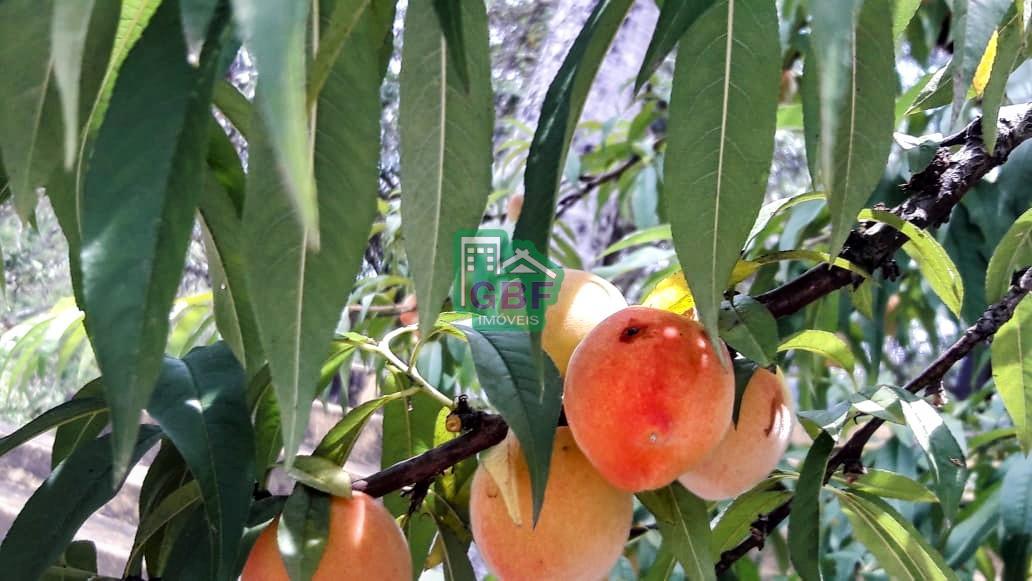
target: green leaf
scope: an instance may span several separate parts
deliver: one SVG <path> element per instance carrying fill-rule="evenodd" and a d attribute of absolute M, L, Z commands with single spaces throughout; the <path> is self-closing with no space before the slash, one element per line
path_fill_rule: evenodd
<path fill-rule="evenodd" d="M 319 97 L 315 142 L 315 175 L 321 191 L 319 212 L 323 226 L 321 251 L 314 252 L 304 244 L 306 235 L 298 220 L 288 218 L 295 210 L 281 185 L 262 122 L 252 126 L 247 202 L 244 211 L 244 251 L 247 283 L 280 408 L 287 464 L 293 460 L 303 436 L 323 359 L 360 265 L 370 226 L 376 213 L 380 143 L 380 82 L 384 71 L 381 53 L 392 29 L 393 1 L 375 0 L 373 6 L 364 13 L 342 50 L 349 56 L 337 61 Z"/>
<path fill-rule="evenodd" d="M 863 208 L 883 174 L 892 143 L 895 99 L 894 51 L 891 17 L 888 0 L 867 0 L 860 10 L 855 33 L 855 42 L 851 41 L 841 82 L 844 92 L 840 110 L 826 112 L 838 116 L 835 122 L 827 123 L 824 115 L 827 103 L 822 102 L 821 143 L 822 165 L 828 192 L 828 205 L 831 221 L 830 255 L 837 256 L 854 223 L 857 212 Z M 826 78 L 822 67 L 820 80 L 823 89 Z M 829 10 L 844 10 L 840 7 L 828 5 Z M 833 129 L 835 138 L 829 140 Z M 854 36 L 848 31 L 847 39 Z"/>
<path fill-rule="evenodd" d="M 765 204 L 761 207 L 756 219 L 748 235 L 746 245 L 752 242 L 766 227 L 775 216 L 784 211 L 801 204 L 814 201 L 824 201 L 826 196 L 821 192 L 808 192 L 775 200 Z"/>
<path fill-rule="evenodd" d="M 802 108 L 804 145 L 806 154 L 807 166 L 810 176 L 811 187 L 817 186 L 822 161 L 819 154 L 820 148 L 822 103 L 819 93 L 820 88 L 819 83 L 818 64 L 812 42 L 805 51 L 804 70 L 799 85 L 800 101 Z"/>
<path fill-rule="evenodd" d="M 438 27 L 443 34 L 446 47 L 445 55 L 451 63 L 454 74 L 458 79 L 464 91 L 470 92 L 470 67 L 469 62 L 471 54 L 476 54 L 477 51 L 469 51 L 466 42 L 464 29 L 473 28 L 479 33 L 480 25 L 471 26 L 468 22 L 463 22 L 464 18 L 463 3 L 452 0 L 433 0 L 432 3 Z M 428 21 L 424 21 L 421 26 L 430 28 Z"/>
<path fill-rule="evenodd" d="M 547 250 L 556 204 L 556 195 L 572 137 L 592 83 L 604 57 L 631 4 L 632 0 L 599 0 L 571 47 L 546 93 L 536 129 L 529 149 L 524 177 L 525 201 L 514 231 L 513 239 L 529 242 L 540 251 Z"/>
<path fill-rule="evenodd" d="M 603 251 L 601 256 L 607 256 L 614 253 L 634 246 L 651 243 L 670 240 L 672 236 L 669 224 L 662 224 L 655 226 L 635 231 L 625 236 L 620 240 L 612 244 Z"/>
<path fill-rule="evenodd" d="M 462 327 L 470 344 L 480 384 L 493 404 L 508 424 L 520 443 L 529 468 L 533 503 L 533 522 L 537 522 L 546 489 L 556 425 L 561 407 L 562 381 L 550 358 L 544 357 L 539 359 L 543 368 L 539 369 L 532 357 L 531 338 L 528 334 L 502 331 L 484 332 Z"/>
<path fill-rule="evenodd" d="M 811 352 L 832 360 L 852 375 L 855 367 L 855 359 L 852 350 L 846 342 L 836 334 L 827 331 L 817 330 L 802 330 L 787 338 L 776 348 L 778 352 L 793 350 L 801 350 Z"/>
<path fill-rule="evenodd" d="M 90 17 L 94 7 L 94 0 L 54 0 L 50 41 L 51 47 L 53 75 L 60 93 L 64 132 L 64 164 L 66 169 L 72 167 L 76 153 L 78 142 L 80 99 L 79 92 L 83 61 L 83 54 L 91 21 Z"/>
<path fill-rule="evenodd" d="M 388 467 L 429 450 L 434 444 L 434 429 L 439 410 L 443 407 L 439 402 L 420 391 L 406 398 L 390 403 L 383 408 L 383 451 L 381 455 L 381 468 Z M 406 514 L 410 504 L 409 499 L 403 497 L 398 493 L 392 493 L 384 496 L 384 504 L 395 517 Z M 411 386 L 406 377 L 400 374 L 390 373 L 385 379 L 382 389 L 383 394 L 394 394 L 405 390 Z"/>
<path fill-rule="evenodd" d="M 103 414 L 107 407 L 102 397 L 91 396 L 77 397 L 48 410 L 13 432 L 0 439 L 0 457 L 39 435 L 57 427 L 81 420 L 87 420 L 98 414 Z"/>
<path fill-rule="evenodd" d="M 878 497 L 859 491 L 843 491 L 832 489 L 838 496 L 843 511 L 852 525 L 853 535 L 870 550 L 890 578 L 895 579 L 932 580 L 952 580 L 957 578 L 956 574 L 947 566 L 943 558 L 925 539 L 923 534 L 887 503 Z"/>
<path fill-rule="evenodd" d="M 913 102 L 906 111 L 906 115 L 940 107 L 950 104 L 953 82 L 953 61 L 952 59 L 935 72 L 918 94 Z"/>
<path fill-rule="evenodd" d="M 318 445 L 313 454 L 327 459 L 340 465 L 344 464 L 348 458 L 362 430 L 373 414 L 389 402 L 412 394 L 400 392 L 383 396 L 363 403 L 351 410 L 327 432 Z"/>
<path fill-rule="evenodd" d="M 307 91 L 307 100 L 310 105 L 316 102 L 323 87 L 352 32 L 367 9 L 372 4 L 372 0 L 335 0 L 328 28 L 320 34 L 319 45 L 314 60 L 310 66 Z"/>
<path fill-rule="evenodd" d="M 944 248 L 931 234 L 894 214 L 888 211 L 865 209 L 856 216 L 859 221 L 873 220 L 887 224 L 904 234 L 908 238 L 908 242 L 904 244 L 903 249 L 917 264 L 924 278 L 949 309 L 959 318 L 963 302 L 964 288 L 960 273 Z"/>
<path fill-rule="evenodd" d="M 83 444 L 92 440 L 98 436 L 108 424 L 109 418 L 109 412 L 104 398 L 104 388 L 100 378 L 90 382 L 77 392 L 71 401 L 90 401 L 92 405 L 97 407 L 91 411 L 66 423 L 59 425 L 55 433 L 51 456 L 51 467 L 54 468 Z"/>
<path fill-rule="evenodd" d="M 1023 33 L 1020 15 L 1011 7 L 1004 19 L 1004 23 L 999 30 L 995 56 L 992 62 L 990 75 L 982 96 L 982 139 L 988 153 L 994 152 L 998 133 L 999 110 L 1005 96 L 1006 85 L 1012 71 L 1024 60 L 1021 54 L 1023 47 Z"/>
<path fill-rule="evenodd" d="M 806 123 L 808 133 L 812 131 L 814 139 L 812 145 L 808 145 L 807 155 L 810 160 L 811 177 L 815 182 L 819 181 L 829 187 L 834 183 L 836 142 L 843 119 L 849 119 L 845 103 L 852 75 L 856 25 L 861 4 L 860 0 L 846 0 L 834 3 L 818 2 L 808 5 L 811 16 L 811 29 L 808 62 L 812 60 L 815 66 L 808 66 L 803 84 L 809 87 L 803 91 L 804 115 L 809 108 L 815 115 L 812 123 Z M 808 95 L 816 109 L 807 107 Z"/>
<path fill-rule="evenodd" d="M 845 483 L 852 489 L 886 498 L 891 498 L 913 502 L 923 502 L 936 503 L 938 499 L 932 491 L 922 484 L 906 476 L 882 469 L 870 468 L 850 483 L 840 476 L 833 477 L 835 481 Z"/>
<path fill-rule="evenodd" d="M 1012 278 L 1019 269 L 1032 265 L 1032 210 L 1026 210 L 1014 223 L 999 242 L 991 257 L 986 274 L 986 299 L 992 303 L 998 301 L 1006 292 L 1011 285 Z"/>
<path fill-rule="evenodd" d="M 1001 555 L 1004 560 L 1004 579 L 1026 579 L 1029 568 L 1030 550 L 1032 539 L 1032 460 L 1027 457 L 1015 457 L 1005 473 L 1000 491 L 1000 501 L 1002 526 Z"/>
<path fill-rule="evenodd" d="M 792 493 L 787 490 L 757 488 L 737 497 L 718 517 L 712 533 L 711 555 L 714 560 L 719 559 L 721 553 L 734 547 L 749 535 L 752 525 L 758 515 L 766 514 L 792 497 Z"/>
<path fill-rule="evenodd" d="M 191 479 L 188 467 L 180 454 L 170 440 L 162 439 L 160 447 L 147 471 L 140 489 L 138 507 L 140 518 L 145 521 L 150 513 L 154 511 L 164 498 L 176 491 Z M 168 524 L 157 532 L 141 547 L 133 547 L 134 552 L 126 566 L 126 571 L 130 573 L 141 573 L 140 560 L 146 558 L 147 573 L 153 577 L 163 576 L 170 553 L 174 547 L 175 541 L 194 512 L 204 521 L 204 511 L 188 509 L 171 520 Z"/>
<path fill-rule="evenodd" d="M 282 183 L 293 210 L 292 214 L 302 231 L 304 246 L 314 251 L 320 248 L 320 207 L 312 172 L 313 158 L 309 140 L 305 71 L 306 59 L 306 35 L 312 2 L 297 0 L 232 0 L 233 14 L 246 44 L 253 55 L 260 80 L 255 100 L 266 132 L 264 143 L 273 156 L 266 161 L 280 177 L 276 182 Z"/>
<path fill-rule="evenodd" d="M 166 358 L 148 412 L 155 419 L 186 461 L 194 478 L 199 482 L 209 524 L 218 535 L 213 541 L 219 571 L 214 578 L 229 579 L 235 576 L 234 570 L 237 544 L 246 520 L 254 478 L 253 433 L 244 394 L 245 377 L 241 367 L 226 344 L 221 342 L 213 346 L 193 350 L 182 360 Z"/>
<path fill-rule="evenodd" d="M 967 474 L 964 453 L 939 413 L 926 401 L 904 390 L 896 389 L 900 397 L 899 401 L 907 424 L 925 455 L 934 480 L 934 489 L 947 519 L 952 519 L 956 513 L 967 478 Z"/>
<path fill-rule="evenodd" d="M 56 468 L 25 504 L 0 545 L 0 566 L 5 573 L 19 579 L 37 579 L 55 561 L 87 518 L 114 497 L 124 482 L 125 470 L 120 477 L 113 463 L 110 434 L 85 444 Z M 156 426 L 142 426 L 130 457 L 130 464 L 134 464 L 156 443 L 161 432 Z"/>
<path fill-rule="evenodd" d="M 402 529 L 408 543 L 412 567 L 413 577 L 412 581 L 418 581 L 423 571 L 427 559 L 438 531 L 438 527 L 434 517 L 424 509 L 407 516 L 402 520 Z"/>
<path fill-rule="evenodd" d="M 133 549 L 128 562 L 133 563 L 138 557 L 139 552 L 145 547 L 147 543 L 178 517 L 192 510 L 199 503 L 203 501 L 200 486 L 196 480 L 192 480 L 162 498 L 158 504 L 146 514 L 140 523 L 133 542 Z"/>
<path fill-rule="evenodd" d="M 892 0 L 892 35 L 894 40 L 898 42 L 901 38 L 907 26 L 917 12 L 922 3 L 922 0 Z"/>
<path fill-rule="evenodd" d="M 298 484 L 285 503 L 277 530 L 277 538 L 279 550 L 290 579 L 300 581 L 312 579 L 325 550 L 330 527 L 331 496 Z"/>
<path fill-rule="evenodd" d="M 953 91 L 951 120 L 955 121 L 959 118 L 962 106 L 967 99 L 968 92 L 979 64 L 993 34 L 1000 23 L 1009 7 L 1013 5 L 1013 0 L 956 0 L 952 7 L 950 27 L 953 40 Z"/>
<path fill-rule="evenodd" d="M 180 0 L 184 34 L 185 41 L 191 54 L 199 53 L 205 38 L 208 26 L 214 15 L 219 0 Z"/>
<path fill-rule="evenodd" d="M 720 337 L 727 341 L 730 346 L 747 358 L 766 368 L 773 363 L 779 340 L 776 320 L 763 304 L 748 296 L 738 295 L 722 304 L 719 314 Z"/>
<path fill-rule="evenodd" d="M 950 529 L 944 548 L 947 565 L 954 569 L 959 568 L 971 559 L 987 537 L 997 531 L 1000 523 L 1000 484 L 998 483 L 988 489 L 979 491 L 973 502 L 967 505 L 958 518 L 959 522 Z"/>
<path fill-rule="evenodd" d="M 132 448 L 141 409 L 149 401 L 168 334 L 168 314 L 176 293 L 194 220 L 194 206 L 202 183 L 210 92 L 219 46 L 211 42 L 197 69 L 188 65 L 176 1 L 163 3 L 124 66 L 122 81 L 113 94 L 111 110 L 98 136 L 87 175 L 82 220 L 82 270 L 87 324 L 111 409 L 116 471 L 124 469 Z"/>
<path fill-rule="evenodd" d="M 667 0 L 662 3 L 655 29 L 645 53 L 644 59 L 635 81 L 634 92 L 637 93 L 653 75 L 678 42 L 704 12 L 714 4 L 716 0 Z"/>
<path fill-rule="evenodd" d="M 351 477 L 340 464 L 319 456 L 299 456 L 294 459 L 292 466 L 286 470 L 287 474 L 295 480 L 313 489 L 335 496 L 351 497 Z"/>
<path fill-rule="evenodd" d="M 442 565 L 445 581 L 475 581 L 476 577 L 468 556 L 469 542 L 463 542 L 445 523 L 439 521 L 439 533 L 443 545 L 444 553 Z"/>
<path fill-rule="evenodd" d="M 734 426 L 738 426 L 738 421 L 745 392 L 752 377 L 759 367 L 757 363 L 749 359 L 737 358 L 732 361 L 732 366 L 735 379 L 735 395 L 732 416 L 732 421 Z"/>
<path fill-rule="evenodd" d="M 1017 306 L 1011 319 L 1002 326 L 996 334 L 991 344 L 992 373 L 996 387 L 1010 416 L 1023 450 L 1027 453 L 1032 449 L 1032 301 L 1025 298 Z"/>
<path fill-rule="evenodd" d="M 851 406 L 849 402 L 840 402 L 827 409 L 798 411 L 797 415 L 802 425 L 809 435 L 815 438 L 822 432 L 827 433 L 834 439 L 838 438 L 839 433 L 848 417 Z"/>
<path fill-rule="evenodd" d="M 822 431 L 810 448 L 800 470 L 799 480 L 792 504 L 792 510 L 788 527 L 788 543 L 792 563 L 802 580 L 821 579 L 820 560 L 822 554 L 821 541 L 821 493 L 829 455 L 834 445 L 833 437 Z"/>
<path fill-rule="evenodd" d="M 215 83 L 213 94 L 213 103 L 227 118 L 246 140 L 250 139 L 251 122 L 255 115 L 252 103 L 235 87 L 223 78 Z"/>
<path fill-rule="evenodd" d="M 664 540 L 684 569 L 688 578 L 696 580 L 715 580 L 714 560 L 711 549 L 713 541 L 708 522 L 707 504 L 676 482 L 659 490 L 638 493 L 637 497 L 655 517 Z"/>
<path fill-rule="evenodd" d="M 469 88 L 465 88 L 455 60 L 447 56 L 460 48 L 445 41 L 448 29 L 437 26 L 436 1 L 413 2 L 407 11 L 400 80 L 400 102 L 399 109 L 402 194 L 401 213 L 405 247 L 417 296 L 421 333 L 425 336 L 431 332 L 455 276 L 454 236 L 461 230 L 476 230 L 491 190 L 492 170 L 493 100 L 488 44 L 487 16 L 483 2 L 456 2 L 453 16 L 461 19 L 465 39 L 463 61 L 469 64 Z"/>
<path fill-rule="evenodd" d="M 283 447 L 283 442 L 281 418 L 275 391 L 269 388 L 263 394 L 255 406 L 254 417 L 255 443 L 255 472 L 259 482 L 264 482 L 267 471 L 275 464 Z"/>
<path fill-rule="evenodd" d="M 680 42 L 671 96 L 668 144 L 664 164 L 664 199 L 673 234 L 674 246 L 695 300 L 697 312 L 712 341 L 717 337 L 719 303 L 762 202 L 773 152 L 780 70 L 778 61 L 767 57 L 780 51 L 775 6 L 764 0 L 728 0 L 715 3 L 693 26 L 693 32 Z"/>
<path fill-rule="evenodd" d="M 51 54 L 51 28 L 55 0 L 5 0 L 0 6 L 0 38 L 4 39 L 5 48 L 0 53 L 0 70 L 5 71 L 0 80 L 0 100 L 4 105 L 0 112 L 0 145 L 16 210 L 24 221 L 33 215 L 38 199 L 36 188 L 43 186 L 62 157 L 62 130 L 57 88 L 53 78 L 53 60 Z"/>

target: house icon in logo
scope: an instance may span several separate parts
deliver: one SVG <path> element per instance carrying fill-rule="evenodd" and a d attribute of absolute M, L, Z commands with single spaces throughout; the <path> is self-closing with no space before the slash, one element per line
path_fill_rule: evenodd
<path fill-rule="evenodd" d="M 520 241 L 511 241 L 505 230 L 481 230 L 474 232 L 459 232 L 455 240 L 456 272 L 453 302 L 457 310 L 475 314 L 473 326 L 499 330 L 539 330 L 543 324 L 545 309 L 556 300 L 562 277 L 562 269 L 537 252 L 533 245 Z"/>

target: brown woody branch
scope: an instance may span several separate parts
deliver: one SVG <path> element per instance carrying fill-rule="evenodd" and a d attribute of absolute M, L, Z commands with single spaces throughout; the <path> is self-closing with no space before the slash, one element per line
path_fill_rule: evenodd
<path fill-rule="evenodd" d="M 954 343 L 916 377 L 904 386 L 907 391 L 915 393 L 940 387 L 943 378 L 953 365 L 962 359 L 977 345 L 991 338 L 1012 316 L 1018 304 L 1032 289 L 1032 270 L 1027 266 L 1016 275 L 1016 281 L 1000 301 L 990 306 L 978 320 Z M 717 574 L 724 572 L 737 560 L 754 548 L 762 547 L 765 538 L 790 514 L 791 504 L 790 498 L 769 513 L 758 518 L 750 525 L 758 534 L 752 535 L 733 548 L 724 552 L 716 565 Z M 860 466 L 860 457 L 867 443 L 884 421 L 878 418 L 872 418 L 851 436 L 848 441 L 829 458 L 824 480 L 828 482 L 839 466 Z"/>
<path fill-rule="evenodd" d="M 954 153 L 947 147 L 941 147 L 928 168 L 912 177 L 904 187 L 912 196 L 891 211 L 921 228 L 936 228 L 947 220 L 952 209 L 975 183 L 995 167 L 1001 165 L 1018 145 L 1032 137 L 1032 106 L 1005 107 L 1001 112 L 1000 128 L 996 149 L 991 156 L 986 152 L 981 140 L 980 120 L 975 120 L 962 133 L 964 145 Z M 428 451 L 354 483 L 354 488 L 376 497 L 436 476 L 458 462 L 500 442 L 507 431 L 506 423 L 497 415 L 483 414 L 481 426 L 442 446 Z M 757 297 L 776 317 L 786 316 L 855 281 L 852 272 L 833 266 L 821 265 L 811 269 L 792 281 Z M 849 236 L 841 256 L 872 273 L 890 263 L 893 256 L 906 240 L 902 234 L 883 224 L 858 226 Z M 949 368 L 976 344 L 992 334 L 1005 321 L 997 318 L 998 324 L 969 335 L 971 330 L 907 387 L 920 383 L 915 389 L 921 389 L 940 380 Z M 717 566 L 718 571 L 724 571 L 736 560 L 762 543 L 762 539 L 787 517 L 791 507 L 787 502 L 753 523 L 759 533 L 723 554 Z M 856 458 L 877 426 L 871 427 L 873 420 L 859 430 L 830 460 L 836 467 L 848 459 Z M 994 315 L 1010 317 L 1003 309 Z M 1026 272 L 1021 281 L 1030 277 Z M 606 179 L 619 179 L 617 175 Z"/>

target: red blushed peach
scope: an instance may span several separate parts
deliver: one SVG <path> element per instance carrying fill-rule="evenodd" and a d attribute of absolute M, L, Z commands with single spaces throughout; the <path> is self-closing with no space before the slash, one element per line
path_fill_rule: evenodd
<path fill-rule="evenodd" d="M 564 404 L 569 425 L 580 448 L 601 474 L 616 487 L 633 492 L 663 487 L 704 459 L 722 440 L 730 424 L 734 395 L 734 377 L 730 366 L 725 367 L 700 324 L 678 314 L 642 307 L 629 307 L 605 319 L 584 338 L 571 359 L 565 382 Z"/>
<path fill-rule="evenodd" d="M 732 426 L 725 437 L 710 455 L 678 479 L 683 485 L 697 495 L 707 500 L 721 500 L 734 497 L 750 489 L 769 475 L 780 460 L 788 444 L 793 426 L 793 406 L 791 397 L 780 371 L 776 374 L 759 368 L 750 380 L 744 393 L 737 427 Z"/>
<path fill-rule="evenodd" d="M 517 439 L 511 433 L 491 454 L 505 454 L 501 464 L 504 470 L 507 462 L 510 486 L 515 486 L 513 501 L 518 501 L 521 524 L 515 523 L 506 506 L 503 491 L 483 463 L 478 468 L 472 484 L 470 510 L 473 538 L 489 569 L 504 581 L 538 580 L 593 581 L 604 578 L 618 559 L 628 538 L 632 519 L 632 495 L 616 489 L 600 476 L 579 450 L 568 429 L 562 427 L 557 430 L 544 501 L 536 527 L 532 527 L 532 503 L 529 473 Z"/>
<path fill-rule="evenodd" d="M 373 498 L 360 492 L 354 492 L 351 499 L 335 497 L 331 501 L 329 534 L 321 561 L 313 576 L 313 581 L 334 581 L 342 579 L 397 581 L 410 581 L 412 577 L 411 560 L 404 535 L 386 508 Z M 254 544 L 242 573 L 242 581 L 290 581 L 279 551 L 277 540 L 278 519 L 264 530 Z"/>

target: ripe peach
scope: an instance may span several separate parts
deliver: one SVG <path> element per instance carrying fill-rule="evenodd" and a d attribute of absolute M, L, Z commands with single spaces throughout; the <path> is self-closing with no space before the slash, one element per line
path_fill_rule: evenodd
<path fill-rule="evenodd" d="M 476 471 L 471 489 L 470 514 L 474 540 L 489 569 L 505 581 L 552 579 L 593 581 L 604 578 L 619 557 L 628 538 L 632 517 L 632 495 L 615 489 L 599 475 L 579 450 L 568 428 L 560 427 L 556 435 L 544 501 L 536 527 L 532 527 L 532 505 L 529 472 L 518 441 L 512 433 L 491 453 L 507 454 L 509 472 L 518 502 L 521 524 L 516 524 L 507 509 L 503 493 L 492 474 L 481 464 Z"/>
<path fill-rule="evenodd" d="M 542 335 L 542 347 L 554 362 L 561 375 L 565 375 L 570 357 L 579 343 L 597 324 L 610 315 L 626 307 L 627 303 L 620 290 L 604 279 L 588 272 L 574 269 L 564 269 L 562 282 L 556 302 L 547 308 L 545 315 L 545 323 Z"/>
<path fill-rule="evenodd" d="M 522 210 L 524 202 L 524 194 L 520 193 L 517 193 L 509 197 L 506 206 L 506 217 L 509 222 L 514 223 L 518 220 Z"/>
<path fill-rule="evenodd" d="M 751 378 L 744 393 L 737 427 L 732 425 L 725 437 L 709 456 L 678 479 L 683 485 L 697 495 L 708 500 L 721 500 L 734 497 L 750 489 L 769 475 L 784 454 L 793 428 L 793 408 L 791 395 L 779 370 L 776 374 L 761 368 Z"/>
<path fill-rule="evenodd" d="M 618 488 L 633 492 L 663 487 L 704 459 L 723 438 L 730 424 L 734 397 L 734 377 L 730 366 L 725 367 L 700 324 L 685 317 L 665 311 L 643 307 L 629 307 L 607 318 L 588 334 L 572 356 L 565 382 L 565 410 L 569 425 L 580 448 L 602 475 Z"/>
<path fill-rule="evenodd" d="M 402 311 L 399 316 L 399 321 L 401 325 L 406 326 L 412 325 L 418 323 L 417 299 L 415 294 L 408 294 L 399 305 L 399 307 Z"/>
<path fill-rule="evenodd" d="M 328 581 L 342 579 L 360 579 L 398 581 L 410 581 L 412 577 L 411 561 L 406 541 L 401 530 L 385 507 L 370 496 L 356 491 L 351 498 L 334 497 L 331 502 L 330 517 L 330 531 L 320 564 L 312 577 L 313 581 Z M 242 581 L 290 581 L 277 545 L 278 519 L 266 528 L 255 542 L 242 573 Z"/>

